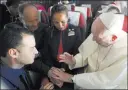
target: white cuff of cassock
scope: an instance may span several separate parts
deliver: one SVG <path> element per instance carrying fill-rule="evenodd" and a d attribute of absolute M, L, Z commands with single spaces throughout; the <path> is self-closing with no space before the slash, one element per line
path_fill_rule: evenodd
<path fill-rule="evenodd" d="M 76 64 L 74 65 L 69 65 L 69 69 L 71 70 L 75 68 L 78 68 L 83 66 L 82 59 L 82 58 L 81 54 L 78 54 L 74 56 Z"/>

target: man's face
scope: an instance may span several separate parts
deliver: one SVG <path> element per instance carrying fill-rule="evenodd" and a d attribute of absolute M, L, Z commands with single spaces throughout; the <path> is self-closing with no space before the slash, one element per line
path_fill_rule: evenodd
<path fill-rule="evenodd" d="M 53 16 L 53 22 L 54 26 L 59 30 L 63 30 L 62 31 L 66 29 L 67 28 L 67 24 L 68 20 L 67 15 L 63 12 L 59 12 L 61 13 L 55 13 Z"/>
<path fill-rule="evenodd" d="M 11 14 L 11 15 L 16 16 L 18 15 L 18 5 L 20 4 L 14 4 L 16 5 L 12 5 L 8 7 L 8 9 Z"/>
<path fill-rule="evenodd" d="M 35 41 L 34 36 L 30 35 L 23 34 L 23 36 L 22 34 L 23 38 L 21 42 L 21 45 L 18 46 L 17 50 L 19 54 L 18 53 L 17 61 L 21 64 L 25 65 L 28 64 L 32 64 L 34 61 L 35 56 L 39 53 L 38 52 L 36 48 L 35 47 Z"/>
<path fill-rule="evenodd" d="M 23 18 L 26 25 L 29 30 L 33 31 L 37 29 L 38 27 L 39 21 L 38 14 L 38 10 L 34 7 L 27 7 L 24 11 L 24 18 Z"/>
<path fill-rule="evenodd" d="M 99 44 L 103 46 L 108 46 L 112 43 L 111 40 L 112 35 L 111 34 L 109 31 L 109 30 L 106 29 L 104 25 L 98 17 L 93 23 L 92 26 L 91 30 L 93 35 L 93 40 L 97 42 Z"/>

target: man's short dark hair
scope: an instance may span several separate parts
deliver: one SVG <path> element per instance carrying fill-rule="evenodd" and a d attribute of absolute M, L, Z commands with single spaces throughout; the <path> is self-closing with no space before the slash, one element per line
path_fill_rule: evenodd
<path fill-rule="evenodd" d="M 27 29 L 20 26 L 16 24 L 14 24 L 10 23 L 12 24 L 7 24 L 3 30 L 1 31 L 0 36 L 0 56 L 5 57 L 6 57 L 6 55 L 9 49 L 12 48 L 16 48 L 19 44 L 20 46 L 23 37 L 22 34 L 25 34 L 32 35 L 34 34 Z"/>
<path fill-rule="evenodd" d="M 19 15 L 23 15 L 24 9 L 29 6 L 33 6 L 33 7 L 37 8 L 34 4 L 30 3 L 23 3 L 25 4 L 21 4 L 18 8 L 18 11 Z"/>
<path fill-rule="evenodd" d="M 8 7 L 16 4 L 19 4 L 21 0 L 7 0 L 6 4 Z"/>
<path fill-rule="evenodd" d="M 67 7 L 62 4 L 57 4 L 53 6 L 51 10 L 51 16 L 52 18 L 54 14 L 57 13 L 64 12 L 67 16 L 68 18 L 68 11 Z"/>

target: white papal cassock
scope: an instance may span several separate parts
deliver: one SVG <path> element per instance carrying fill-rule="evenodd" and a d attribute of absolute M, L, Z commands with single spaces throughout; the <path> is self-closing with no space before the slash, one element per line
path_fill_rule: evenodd
<path fill-rule="evenodd" d="M 115 33 L 118 37 L 116 43 L 113 44 L 108 47 L 104 47 L 99 45 L 94 41 L 92 39 L 92 34 L 85 40 L 79 48 L 79 53 L 75 56 L 74 56 L 76 60 L 76 64 L 73 68 L 73 66 L 69 66 L 70 70 L 71 69 L 82 67 L 88 64 L 88 66 L 89 67 L 85 68 L 85 72 L 81 74 L 74 75 L 73 80 L 73 81 L 75 84 L 83 89 L 126 89 L 127 87 L 127 33 L 125 33 L 122 29 L 123 19 L 123 15 L 117 15 L 109 13 L 105 13 L 100 16 L 99 17 L 103 23 L 110 31 Z M 111 20 L 111 24 L 110 22 Z"/>

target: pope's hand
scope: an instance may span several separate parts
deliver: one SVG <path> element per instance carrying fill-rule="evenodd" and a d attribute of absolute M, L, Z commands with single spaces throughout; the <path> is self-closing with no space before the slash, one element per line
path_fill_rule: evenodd
<path fill-rule="evenodd" d="M 54 78 L 58 76 L 54 74 L 53 71 L 59 71 L 63 70 L 55 67 L 52 67 L 50 70 L 50 72 L 53 74 L 49 77 L 51 82 L 61 88 L 63 86 L 63 82 L 60 80 L 58 80 Z"/>
<path fill-rule="evenodd" d="M 50 80 L 51 82 L 61 88 L 63 86 L 63 82 L 54 78 L 51 77 Z"/>
<path fill-rule="evenodd" d="M 59 58 L 62 59 L 58 62 L 63 62 L 69 65 L 75 65 L 76 62 L 74 57 L 73 56 L 73 55 L 68 54 L 70 53 L 65 52 L 65 53 L 60 55 Z"/>
<path fill-rule="evenodd" d="M 59 80 L 65 82 L 70 82 L 71 83 L 72 82 L 71 77 L 73 77 L 73 75 L 67 73 L 61 70 L 53 70 L 52 72 L 57 76 L 53 78 L 57 79 L 55 80 Z"/>

